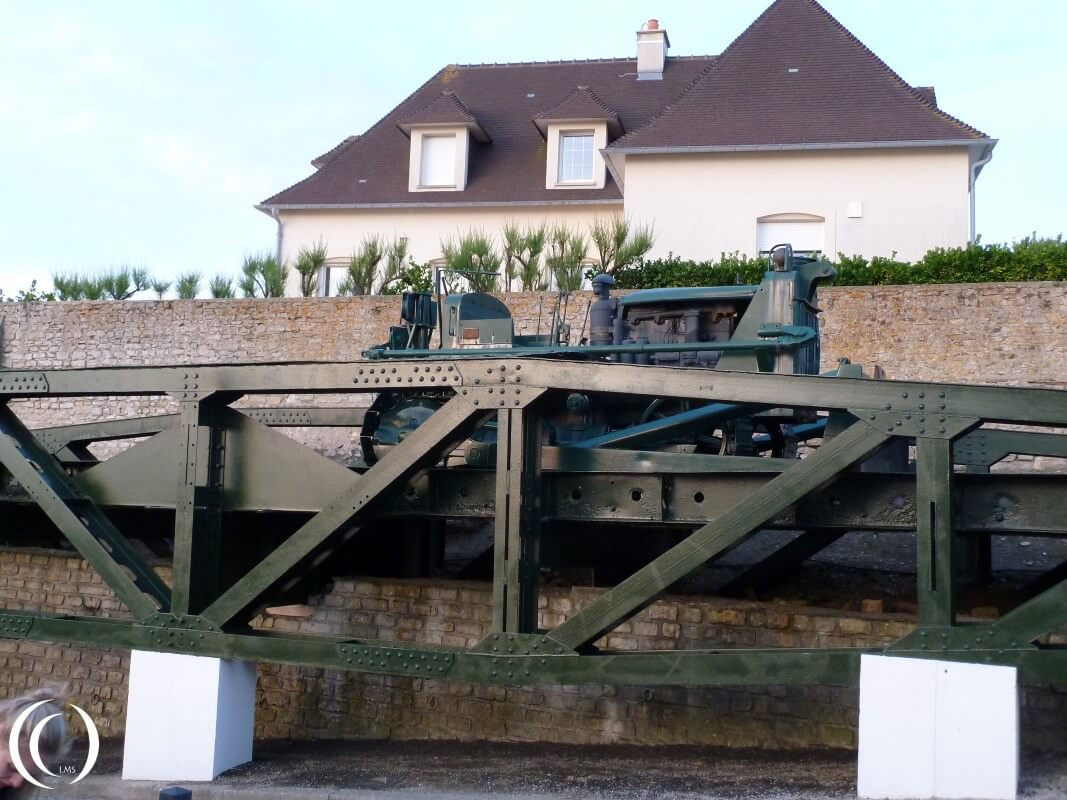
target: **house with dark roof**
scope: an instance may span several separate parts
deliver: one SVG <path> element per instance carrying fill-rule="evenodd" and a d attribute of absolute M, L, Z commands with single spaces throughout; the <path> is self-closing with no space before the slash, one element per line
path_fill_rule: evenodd
<path fill-rule="evenodd" d="M 784 241 L 802 250 L 916 259 L 932 247 L 964 245 L 974 237 L 974 184 L 997 141 L 939 108 L 933 88 L 910 86 L 814 0 L 776 0 L 718 56 L 671 56 L 667 32 L 652 19 L 637 32 L 637 57 L 584 61 L 446 66 L 377 123 L 312 161 L 315 173 L 256 206 L 279 222 L 279 254 L 292 259 L 303 245 L 326 241 L 331 265 L 341 266 L 365 237 L 406 238 L 411 256 L 420 263 L 440 259 L 442 240 L 476 227 L 496 236 L 504 225 L 564 224 L 585 230 L 593 220 L 620 214 L 655 229 L 653 256 L 669 253 L 700 260 L 735 251 L 752 254 Z"/>

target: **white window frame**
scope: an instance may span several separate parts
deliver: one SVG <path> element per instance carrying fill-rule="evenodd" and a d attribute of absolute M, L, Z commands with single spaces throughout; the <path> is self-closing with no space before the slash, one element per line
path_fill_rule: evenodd
<path fill-rule="evenodd" d="M 577 184 L 588 185 L 594 183 L 595 165 L 593 157 L 595 153 L 595 131 L 589 130 L 564 131 L 560 133 L 559 140 L 557 170 L 557 183 L 562 184 Z M 567 140 L 588 140 L 589 156 L 588 175 L 576 178 L 568 178 L 564 176 L 564 172 L 567 153 Z"/>
<path fill-rule="evenodd" d="M 549 122 L 547 128 L 546 189 L 603 189 L 606 182 L 606 166 L 601 152 L 607 145 L 607 122 L 602 120 L 576 120 L 568 121 Z M 593 166 L 591 179 L 579 181 L 561 181 L 560 176 L 563 138 L 568 135 L 593 134 Z"/>
<path fill-rule="evenodd" d="M 410 135 L 409 176 L 409 192 L 420 192 L 462 191 L 466 188 L 468 165 L 469 141 L 469 129 L 459 126 L 438 126 L 429 125 L 412 128 Z M 450 137 L 455 137 L 455 156 L 453 168 L 453 181 L 448 185 L 423 185 L 422 180 L 422 160 L 424 149 L 424 139 L 431 137 Z"/>

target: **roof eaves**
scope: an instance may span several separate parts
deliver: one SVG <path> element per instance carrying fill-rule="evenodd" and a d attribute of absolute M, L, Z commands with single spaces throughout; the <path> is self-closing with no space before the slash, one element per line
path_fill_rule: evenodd
<path fill-rule="evenodd" d="M 624 201 L 621 197 L 575 200 L 490 201 L 419 202 L 348 203 L 326 204 L 279 204 L 263 203 L 253 206 L 257 210 L 269 214 L 273 211 L 378 209 L 399 208 L 407 209 L 418 208 L 487 207 L 529 207 L 617 205 Z"/>
<path fill-rule="evenodd" d="M 972 147 L 978 145 L 995 146 L 999 140 L 987 137 L 980 138 L 950 139 L 859 142 L 829 142 L 807 143 L 715 145 L 630 147 L 610 145 L 605 149 L 610 153 L 625 155 L 648 155 L 694 153 L 774 152 L 787 151 L 887 149 L 907 149 L 941 147 Z"/>

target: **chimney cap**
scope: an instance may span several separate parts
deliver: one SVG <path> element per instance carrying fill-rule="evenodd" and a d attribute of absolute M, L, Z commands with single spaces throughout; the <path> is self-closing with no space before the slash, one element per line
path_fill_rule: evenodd
<path fill-rule="evenodd" d="M 658 40 L 662 39 L 665 45 L 670 46 L 667 30 L 660 25 L 660 21 L 655 18 L 651 18 L 644 23 L 642 23 L 637 33 L 638 40 Z"/>

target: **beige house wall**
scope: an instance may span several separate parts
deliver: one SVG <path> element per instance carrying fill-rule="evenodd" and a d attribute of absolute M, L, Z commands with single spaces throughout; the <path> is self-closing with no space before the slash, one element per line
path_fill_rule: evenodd
<path fill-rule="evenodd" d="M 530 225 L 563 223 L 587 233 L 592 220 L 623 213 L 634 222 L 654 225 L 653 259 L 671 253 L 690 259 L 714 259 L 724 252 L 756 253 L 758 220 L 780 214 L 822 217 L 826 255 L 896 256 L 904 260 L 918 260 L 931 248 L 964 246 L 970 239 L 969 155 L 965 147 L 766 153 L 688 154 L 628 157 L 625 166 L 625 202 L 584 205 L 520 206 L 483 206 L 282 211 L 282 257 L 292 263 L 302 247 L 325 241 L 329 258 L 344 262 L 368 236 L 407 237 L 411 258 L 422 264 L 441 257 L 441 241 L 469 230 L 482 229 L 498 241 L 506 222 Z M 296 274 L 290 276 L 289 295 L 299 295 Z"/>
<path fill-rule="evenodd" d="M 651 257 L 664 257 L 670 252 L 687 259 L 715 259 L 723 252 L 756 253 L 758 218 L 782 214 L 816 215 L 825 219 L 825 252 L 830 255 L 892 256 L 907 260 L 919 260 L 930 248 L 962 246 L 968 242 L 970 230 L 969 162 L 966 148 L 929 148 L 765 153 L 688 154 L 627 157 L 625 168 L 625 212 L 632 220 L 654 223 L 656 240 Z M 849 206 L 861 203 L 862 217 L 849 218 Z"/>
<path fill-rule="evenodd" d="M 477 207 L 401 209 L 394 208 L 323 211 L 280 211 L 283 228 L 282 257 L 292 263 L 302 247 L 316 244 L 320 239 L 326 243 L 329 258 L 347 259 L 366 237 L 378 235 L 388 240 L 407 236 L 410 256 L 420 264 L 441 257 L 441 242 L 474 228 L 480 228 L 500 243 L 502 229 L 508 222 L 536 226 L 543 222 L 553 225 L 562 223 L 588 233 L 589 225 L 598 217 L 608 218 L 622 211 L 622 202 L 609 204 L 561 206 Z M 298 276 L 291 274 L 288 295 L 298 295 Z M 591 247 L 589 257 L 596 257 Z"/>

